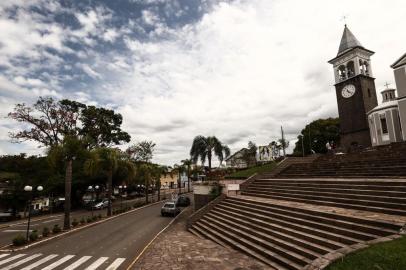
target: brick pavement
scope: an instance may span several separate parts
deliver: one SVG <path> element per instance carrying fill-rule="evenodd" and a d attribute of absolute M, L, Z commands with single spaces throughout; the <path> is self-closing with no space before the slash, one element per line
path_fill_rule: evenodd
<path fill-rule="evenodd" d="M 264 270 L 270 268 L 260 262 L 237 251 L 223 247 L 209 240 L 200 238 L 194 235 L 186 230 L 186 222 L 187 218 L 191 213 L 191 206 L 181 214 L 181 215 L 171 226 L 158 237 L 134 265 L 132 269 L 136 269 L 147 270 L 152 269 L 157 270 L 161 269 L 170 270 L 191 270 L 195 269 L 204 270 L 241 270 L 245 269 L 254 270 Z"/>

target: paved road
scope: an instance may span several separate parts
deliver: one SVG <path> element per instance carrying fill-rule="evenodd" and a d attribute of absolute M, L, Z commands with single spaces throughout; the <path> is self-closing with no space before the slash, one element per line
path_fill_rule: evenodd
<path fill-rule="evenodd" d="M 20 220 L 22 221 L 10 223 L 10 226 L 4 228 L 0 228 L 0 248 L 5 246 L 11 244 L 12 240 L 16 235 L 21 234 L 25 235 L 27 227 L 27 220 Z M 31 220 L 30 227 L 30 231 L 36 229 L 40 234 L 44 227 L 52 228 L 57 223 L 62 229 L 63 225 L 63 213 L 57 213 L 57 214 L 35 217 Z M 82 217 L 86 218 L 92 215 L 91 211 L 85 210 L 79 210 L 71 213 L 71 222 L 75 218 L 78 222 Z M 145 201 L 145 197 L 140 197 L 132 200 L 123 201 L 123 207 L 131 205 L 138 201 Z M 116 200 L 113 204 L 113 208 L 117 209 L 121 207 L 121 200 Z M 94 215 L 102 214 L 104 217 L 106 214 L 106 209 L 94 211 L 93 212 Z M 165 192 L 168 198 L 169 194 L 178 190 L 162 190 L 161 193 L 162 193 L 161 197 L 165 198 L 162 196 Z M 157 201 L 157 196 L 156 194 L 153 201 Z M 6 224 L 0 224 L 0 226 Z"/>
<path fill-rule="evenodd" d="M 159 232 L 173 219 L 171 217 L 160 217 L 160 209 L 164 202 L 161 202 L 113 219 L 92 227 L 81 230 L 55 240 L 27 249 L 22 252 L 8 253 L 0 253 L 0 269 L 4 270 L 13 269 L 43 269 L 47 270 L 54 269 L 84 269 L 93 270 L 106 269 L 110 270 L 119 269 L 126 269 L 131 262 L 155 236 Z"/>

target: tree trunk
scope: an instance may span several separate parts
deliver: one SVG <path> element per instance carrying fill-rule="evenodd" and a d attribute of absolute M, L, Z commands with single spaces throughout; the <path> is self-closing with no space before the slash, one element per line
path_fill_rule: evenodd
<path fill-rule="evenodd" d="M 179 170 L 178 175 L 178 188 L 179 192 L 177 193 L 181 194 L 181 175 Z"/>
<path fill-rule="evenodd" d="M 188 178 L 188 192 L 190 192 L 190 169 L 188 168 L 187 176 Z"/>
<path fill-rule="evenodd" d="M 64 212 L 64 230 L 69 230 L 70 228 L 70 221 L 71 201 L 71 193 L 72 173 L 72 161 L 70 158 L 67 162 L 66 166 L 65 185 L 65 193 Z"/>
<path fill-rule="evenodd" d="M 160 180 L 157 186 L 158 186 L 158 200 L 159 202 L 161 198 L 160 194 L 161 188 Z"/>
<path fill-rule="evenodd" d="M 145 181 L 145 192 L 146 204 L 148 204 L 148 176 L 146 176 Z"/>
<path fill-rule="evenodd" d="M 112 197 L 113 189 L 112 185 L 113 171 L 111 168 L 108 173 L 108 179 L 107 183 L 108 193 L 108 202 L 109 200 L 107 211 L 107 216 L 111 216 L 112 214 Z"/>
<path fill-rule="evenodd" d="M 211 157 L 212 159 L 211 153 L 211 149 L 208 153 L 207 157 L 208 157 L 209 172 L 210 170 L 211 172 Z"/>

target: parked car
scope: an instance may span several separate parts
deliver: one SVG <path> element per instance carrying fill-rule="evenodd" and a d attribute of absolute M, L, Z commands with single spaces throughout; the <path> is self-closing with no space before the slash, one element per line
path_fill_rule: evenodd
<path fill-rule="evenodd" d="M 176 204 L 176 202 L 166 202 L 161 209 L 161 214 L 162 216 L 166 216 L 170 215 L 171 216 L 175 216 L 179 214 L 181 210 L 180 209 Z"/>
<path fill-rule="evenodd" d="M 102 209 L 107 208 L 109 204 L 109 200 L 108 199 L 104 199 L 98 203 L 96 203 L 93 207 L 93 209 Z"/>
<path fill-rule="evenodd" d="M 189 206 L 191 202 L 189 197 L 182 195 L 180 196 L 179 196 L 176 202 L 176 205 L 181 207 L 185 207 Z"/>

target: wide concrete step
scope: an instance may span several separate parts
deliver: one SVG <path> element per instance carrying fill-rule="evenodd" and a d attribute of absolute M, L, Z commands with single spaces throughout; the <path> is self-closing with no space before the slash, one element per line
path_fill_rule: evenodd
<path fill-rule="evenodd" d="M 328 193 L 327 192 L 321 193 L 301 191 L 284 190 L 282 191 L 264 190 L 252 188 L 247 187 L 249 188 L 243 192 L 248 192 L 254 194 L 274 195 L 289 196 L 294 196 L 298 198 L 304 199 L 308 199 L 326 201 L 349 204 L 370 206 L 377 207 L 402 210 L 402 209 L 406 209 L 406 204 L 402 199 L 385 197 L 371 196 L 360 195 L 352 194 Z"/>
<path fill-rule="evenodd" d="M 266 257 L 257 252 L 249 246 L 243 245 L 217 230 L 214 229 L 199 221 L 191 227 L 197 230 L 207 238 L 223 246 L 235 249 L 241 251 L 246 254 L 268 265 L 271 270 L 287 270 L 289 269 L 274 262 Z"/>
<path fill-rule="evenodd" d="M 295 188 L 299 188 L 303 190 L 312 190 L 316 191 L 320 189 L 321 190 L 343 190 L 345 191 L 352 190 L 363 193 L 367 193 L 373 192 L 372 195 L 385 196 L 392 196 L 397 197 L 406 194 L 406 181 L 403 186 L 381 185 L 368 184 L 360 185 L 350 183 L 342 184 L 316 183 L 318 184 L 301 183 L 281 182 L 277 182 L 267 179 L 259 179 L 254 181 L 251 185 L 256 187 L 263 188 L 269 188 L 276 187 L 288 189 Z"/>
<path fill-rule="evenodd" d="M 355 185 L 378 186 L 405 187 L 406 183 L 406 179 L 401 179 L 393 181 L 389 180 L 370 180 L 348 179 L 347 180 L 341 179 L 331 179 L 327 180 L 313 179 L 263 179 L 259 178 L 254 181 L 259 182 L 281 184 L 289 184 L 308 185 L 313 184 L 322 186 L 327 185 L 346 185 L 350 186 Z"/>
<path fill-rule="evenodd" d="M 238 217 L 234 215 L 215 210 L 212 210 L 209 214 L 214 216 L 214 217 L 223 219 L 225 222 L 229 221 L 249 228 L 250 232 L 254 233 L 259 232 L 264 233 L 268 237 L 272 237 L 278 240 L 285 241 L 282 244 L 286 243 L 293 244 L 295 249 L 299 249 L 296 252 L 306 257 L 307 250 L 312 251 L 308 257 L 308 258 L 312 258 L 329 253 L 334 249 L 329 248 L 310 241 L 299 238 L 280 232 L 273 230 L 269 227 L 267 223 L 257 220 L 258 222 L 253 221 L 253 219 L 242 216 Z M 299 248 L 304 248 L 304 251 L 303 251 Z"/>
<path fill-rule="evenodd" d="M 253 254 L 256 253 L 273 263 L 268 265 L 270 265 L 276 269 L 283 269 L 298 270 L 303 268 L 303 266 L 295 263 L 283 257 L 278 254 L 273 252 L 266 249 L 262 246 L 254 242 L 252 242 L 248 239 L 242 238 L 232 233 L 228 230 L 218 226 L 207 220 L 203 219 L 197 223 L 201 226 L 205 226 L 205 228 L 211 229 L 211 233 L 217 232 L 216 236 L 223 240 L 224 240 L 231 244 L 231 242 L 227 239 L 229 239 L 236 243 L 235 248 L 240 249 L 240 246 L 244 246 L 245 250 L 251 250 Z"/>
<path fill-rule="evenodd" d="M 266 249 L 277 254 L 281 257 L 286 259 L 289 263 L 289 265 L 293 262 L 298 265 L 305 266 L 318 256 L 313 254 L 311 251 L 305 251 L 305 249 L 301 249 L 295 248 L 287 243 L 282 242 L 272 238 L 262 233 L 254 232 L 243 226 L 232 222 L 225 222 L 224 219 L 214 217 L 213 215 L 206 215 L 200 220 L 203 222 L 206 220 L 219 227 L 243 239 L 246 239 L 261 246 Z M 299 255 L 298 251 L 304 252 L 308 256 Z M 313 258 L 308 258 L 306 257 L 310 256 Z M 285 266 L 289 267 L 288 265 Z"/>
<path fill-rule="evenodd" d="M 364 231 L 359 231 L 355 229 L 351 229 L 343 227 L 343 223 L 336 222 L 335 224 L 330 221 L 330 224 L 325 222 L 321 217 L 319 221 L 310 220 L 309 216 L 303 215 L 298 215 L 297 213 L 289 212 L 277 211 L 260 207 L 260 206 L 253 207 L 249 205 L 240 203 L 238 204 L 233 204 L 226 201 L 221 205 L 234 207 L 238 209 L 250 210 L 250 211 L 264 215 L 268 215 L 270 217 L 299 224 L 304 225 L 322 230 L 331 232 L 364 241 L 371 240 L 378 236 Z M 356 227 L 355 225 L 352 226 Z"/>
<path fill-rule="evenodd" d="M 285 194 L 281 195 L 282 194 L 272 194 L 266 193 L 250 192 L 242 191 L 241 193 L 242 195 L 255 196 L 274 199 L 289 201 L 293 201 L 297 202 L 313 204 L 318 205 L 322 205 L 336 207 L 351 209 L 355 209 L 360 210 L 372 212 L 383 213 L 387 214 L 394 215 L 406 216 L 406 210 L 402 209 L 393 209 L 389 208 L 372 206 L 368 206 L 368 201 L 365 206 L 365 204 L 360 204 L 356 201 L 343 203 L 330 200 L 332 198 L 322 199 L 310 198 L 306 197 L 304 198 L 301 196 Z"/>
<path fill-rule="evenodd" d="M 362 237 L 358 236 L 357 238 L 349 236 L 333 230 L 333 228 L 325 228 L 329 226 L 322 226 L 322 228 L 311 226 L 314 224 L 311 222 L 303 222 L 299 219 L 291 218 L 289 219 L 280 215 L 274 215 L 270 213 L 262 211 L 254 211 L 249 208 L 231 206 L 223 204 L 216 206 L 215 210 L 216 209 L 237 213 L 242 213 L 248 217 L 261 219 L 267 222 L 272 224 L 276 224 L 305 233 L 314 235 L 340 243 L 348 245 L 355 244 L 361 241 L 360 238 L 364 239 L 369 237 Z"/>
<path fill-rule="evenodd" d="M 344 198 L 348 199 L 372 201 L 404 205 L 406 206 L 406 193 L 384 193 L 380 195 L 376 194 L 372 194 L 368 191 L 358 192 L 353 189 L 342 190 L 336 189 L 326 189 L 318 188 L 314 189 L 294 188 L 285 188 L 275 187 L 267 188 L 259 187 L 253 184 L 244 189 L 247 191 L 256 192 L 256 191 L 269 192 L 275 192 L 297 194 L 307 195 L 314 196 L 327 196 L 337 198 Z M 387 195 L 393 195 L 391 196 L 385 196 Z"/>
<path fill-rule="evenodd" d="M 225 200 L 235 204 L 262 210 L 287 216 L 297 217 L 302 219 L 335 226 L 348 229 L 367 233 L 373 236 L 386 236 L 398 233 L 400 227 L 398 224 L 394 224 L 387 222 L 382 222 L 341 215 L 330 213 L 326 213 L 304 209 L 297 208 L 274 204 L 270 204 L 256 201 L 231 198 Z"/>

